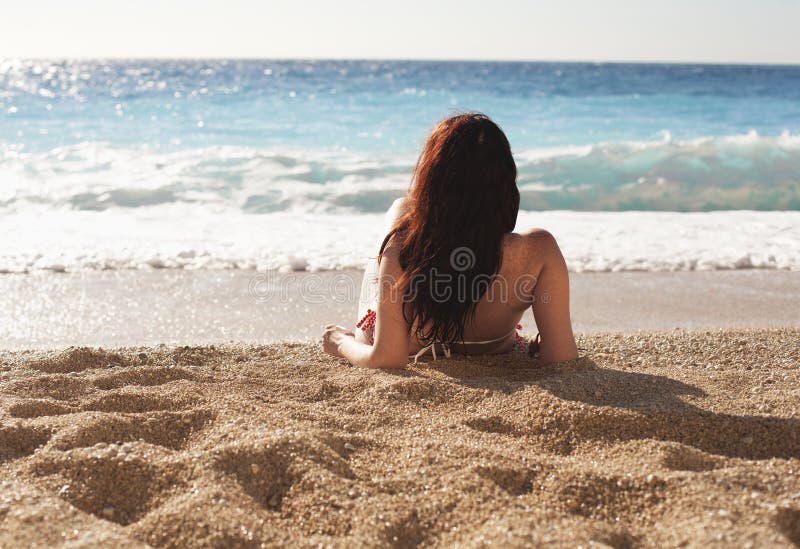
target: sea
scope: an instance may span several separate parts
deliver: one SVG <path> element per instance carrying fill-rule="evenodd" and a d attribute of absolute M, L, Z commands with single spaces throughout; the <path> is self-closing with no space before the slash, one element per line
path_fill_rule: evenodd
<path fill-rule="evenodd" d="M 544 227 L 556 236 L 572 271 L 645 271 L 761 268 L 800 270 L 800 66 L 430 61 L 285 60 L 46 60 L 0 59 L 0 273 L 52 273 L 126 269 L 252 269 L 319 270 L 359 268 L 375 255 L 384 230 L 383 212 L 408 190 L 415 161 L 426 135 L 440 119 L 459 112 L 480 111 L 494 119 L 508 135 L 517 163 L 521 205 L 517 229 Z"/>

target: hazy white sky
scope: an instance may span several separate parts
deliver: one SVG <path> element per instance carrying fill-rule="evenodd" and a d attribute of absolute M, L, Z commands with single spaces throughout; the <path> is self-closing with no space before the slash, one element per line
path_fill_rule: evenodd
<path fill-rule="evenodd" d="M 0 57 L 239 57 L 485 59 L 678 61 L 800 63 L 800 0 L 438 0 L 369 1 L 347 0 L 131 0 L 4 0 L 0 15 Z"/>

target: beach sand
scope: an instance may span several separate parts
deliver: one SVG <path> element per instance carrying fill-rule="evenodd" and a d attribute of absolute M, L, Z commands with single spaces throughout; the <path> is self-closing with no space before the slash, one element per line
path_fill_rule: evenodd
<path fill-rule="evenodd" d="M 392 372 L 356 369 L 308 344 L 241 345 L 12 352 L 0 352 L 0 547 L 289 546 L 565 546 L 602 547 L 673 546 L 790 547 L 800 545 L 800 327 L 753 330 L 740 328 L 580 334 L 581 359 L 549 367 L 507 356 L 443 360 Z"/>

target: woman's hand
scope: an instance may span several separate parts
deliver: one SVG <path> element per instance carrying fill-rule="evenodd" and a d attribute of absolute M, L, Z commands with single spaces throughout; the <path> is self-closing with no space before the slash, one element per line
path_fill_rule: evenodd
<path fill-rule="evenodd" d="M 351 331 L 341 326 L 333 325 L 327 325 L 322 337 L 323 351 L 334 356 L 344 358 L 340 350 L 341 343 L 348 338 L 355 338 L 355 334 Z"/>

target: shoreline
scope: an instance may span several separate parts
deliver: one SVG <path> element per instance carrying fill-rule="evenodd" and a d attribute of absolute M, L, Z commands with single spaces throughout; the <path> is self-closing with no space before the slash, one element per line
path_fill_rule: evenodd
<path fill-rule="evenodd" d="M 155 270 L 33 274 L 0 276 L 0 309 L 7 312 L 0 320 L 0 349 L 51 349 L 72 346 L 102 346 L 111 347 L 168 344 L 271 343 L 286 341 L 316 341 L 326 323 L 354 326 L 362 273 L 358 270 L 286 273 L 226 270 Z M 730 271 L 570 273 L 573 328 L 578 333 L 652 331 L 679 328 L 755 328 L 800 327 L 800 272 L 755 269 Z M 524 333 L 536 332 L 533 317 L 528 311 L 522 321 Z"/>

